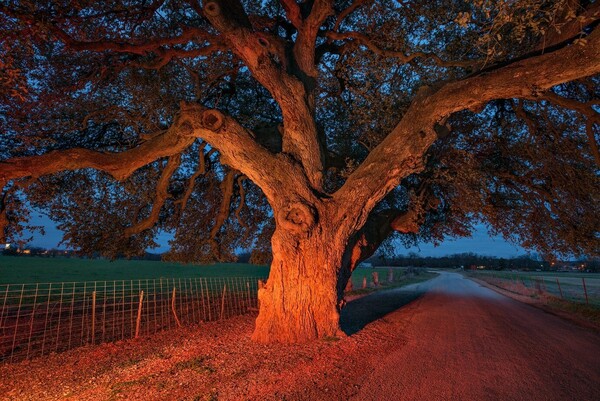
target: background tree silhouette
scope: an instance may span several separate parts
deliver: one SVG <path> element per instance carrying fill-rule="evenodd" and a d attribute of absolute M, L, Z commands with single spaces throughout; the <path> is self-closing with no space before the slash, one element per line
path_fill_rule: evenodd
<path fill-rule="evenodd" d="M 0 4 L 1 56 L 0 234 L 13 239 L 27 223 L 28 203 L 47 210 L 65 233 L 65 242 L 85 254 L 100 251 L 108 256 L 135 255 L 152 245 L 158 229 L 175 232 L 170 258 L 183 261 L 232 260 L 238 248 L 256 248 L 255 261 L 272 252 L 270 279 L 259 291 L 260 309 L 254 340 L 292 342 L 339 334 L 339 302 L 352 269 L 394 234 L 407 242 L 468 235 L 475 222 L 487 222 L 493 231 L 544 253 L 599 254 L 599 228 L 598 75 L 600 69 L 599 4 L 586 1 L 369 1 L 287 0 L 258 2 L 234 0 L 184 1 L 87 2 L 83 1 L 11 1 Z"/>

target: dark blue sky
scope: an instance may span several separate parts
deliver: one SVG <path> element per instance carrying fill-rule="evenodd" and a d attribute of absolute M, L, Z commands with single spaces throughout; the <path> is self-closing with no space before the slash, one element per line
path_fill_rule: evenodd
<path fill-rule="evenodd" d="M 399 245 L 398 253 L 407 254 L 410 252 L 414 252 L 424 256 L 441 256 L 467 252 L 472 252 L 476 254 L 503 257 L 510 257 L 525 254 L 526 250 L 508 243 L 500 237 L 490 237 L 487 232 L 484 226 L 478 226 L 472 237 L 453 240 L 446 240 L 440 245 L 436 247 L 430 244 L 423 244 L 418 248 L 415 247 L 407 249 Z M 47 217 L 39 215 L 36 211 L 32 211 L 32 223 L 38 225 L 44 225 L 46 228 L 46 235 L 41 235 L 38 233 L 34 233 L 34 238 L 30 245 L 48 248 L 55 248 L 62 237 L 62 233 Z M 168 241 L 170 237 L 166 232 L 160 236 L 159 241 L 161 247 L 150 251 L 155 252 L 163 252 L 168 250 Z"/>

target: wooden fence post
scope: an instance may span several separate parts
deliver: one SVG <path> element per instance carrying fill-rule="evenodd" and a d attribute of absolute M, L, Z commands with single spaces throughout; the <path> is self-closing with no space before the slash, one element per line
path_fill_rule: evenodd
<path fill-rule="evenodd" d="M 372 272 L 372 277 L 374 286 L 379 286 L 379 279 L 378 272 Z"/>
<path fill-rule="evenodd" d="M 583 276 L 582 279 L 583 286 L 586 302 L 586 304 L 589 304 L 587 290 L 586 286 L 585 279 Z"/>
<path fill-rule="evenodd" d="M 136 327 L 135 338 L 138 338 L 140 329 L 141 320 L 141 316 L 143 303 L 144 292 L 143 289 L 140 293 L 139 299 L 138 312 L 137 311 Z"/>
<path fill-rule="evenodd" d="M 366 275 L 364 278 L 363 276 L 362 289 L 366 289 L 367 287 L 367 280 Z"/>
<path fill-rule="evenodd" d="M 92 344 L 95 344 L 95 321 L 96 301 L 96 291 L 93 291 L 92 294 L 92 325 L 91 323 L 92 329 Z"/>
<path fill-rule="evenodd" d="M 247 308 L 245 309 L 249 310 L 251 307 L 252 303 L 251 299 L 252 301 L 250 286 L 250 282 L 248 281 L 246 282 L 247 292 Z"/>
<path fill-rule="evenodd" d="M 176 323 L 178 327 L 181 327 L 181 324 L 176 312 L 176 288 L 174 285 L 172 296 L 172 302 L 171 304 L 172 310 Z"/>
<path fill-rule="evenodd" d="M 388 282 L 391 283 L 394 281 L 394 270 L 391 268 L 389 268 L 388 273 Z"/>
<path fill-rule="evenodd" d="M 225 298 L 226 290 L 227 288 L 225 283 L 223 290 L 222 297 L 220 316 L 220 319 L 218 320 L 222 320 L 223 318 L 225 302 Z"/>
<path fill-rule="evenodd" d="M 561 298 L 564 299 L 563 293 L 562 291 L 558 277 L 556 279 L 557 284 L 560 294 Z"/>

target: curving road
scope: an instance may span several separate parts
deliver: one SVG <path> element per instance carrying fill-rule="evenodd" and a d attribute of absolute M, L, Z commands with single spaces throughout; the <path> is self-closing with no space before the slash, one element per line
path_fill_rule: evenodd
<path fill-rule="evenodd" d="M 437 278 L 419 286 L 426 294 L 406 309 L 394 313 L 394 318 L 408 320 L 406 335 L 408 343 L 391 351 L 372 371 L 358 394 L 350 399 L 354 401 L 379 400 L 575 400 L 600 400 L 600 335 L 540 310 L 505 297 L 456 274 L 444 272 Z"/>

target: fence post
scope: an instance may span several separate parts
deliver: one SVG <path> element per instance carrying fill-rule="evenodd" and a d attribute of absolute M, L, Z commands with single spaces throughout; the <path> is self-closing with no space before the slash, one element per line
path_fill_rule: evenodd
<path fill-rule="evenodd" d="M 142 289 L 140 292 L 139 298 L 138 313 L 137 311 L 136 327 L 135 338 L 138 338 L 140 329 L 141 319 L 142 308 L 144 295 L 144 291 Z"/>
<path fill-rule="evenodd" d="M 363 276 L 362 289 L 366 289 L 367 287 L 367 280 L 366 275 L 364 278 Z"/>
<path fill-rule="evenodd" d="M 372 275 L 373 283 L 375 287 L 379 286 L 379 279 L 378 272 L 374 271 L 376 272 L 372 272 Z"/>
<path fill-rule="evenodd" d="M 248 281 L 246 282 L 247 292 L 247 310 L 250 309 L 251 305 L 251 299 L 250 282 Z"/>
<path fill-rule="evenodd" d="M 2 310 L 0 314 L 0 327 L 2 327 L 3 326 L 4 314 L 8 297 L 10 284 L 6 284 L 6 288 L 4 297 L 3 302 Z M 8 315 L 8 311 L 7 309 L 7 313 Z"/>
<path fill-rule="evenodd" d="M 586 302 L 586 304 L 589 304 L 588 299 L 587 289 L 586 286 L 585 279 L 583 276 L 582 279 L 583 286 Z"/>
<path fill-rule="evenodd" d="M 95 326 L 96 298 L 96 293 L 95 289 L 92 293 L 92 340 L 92 344 L 95 344 Z"/>
<path fill-rule="evenodd" d="M 178 318 L 176 311 L 176 288 L 174 285 L 172 296 L 172 301 L 171 305 L 173 314 L 177 325 L 179 327 L 181 327 L 181 324 Z"/>
<path fill-rule="evenodd" d="M 560 284 L 558 277 L 557 276 L 556 281 L 559 291 L 561 298 L 562 299 L 564 299 L 563 293 Z"/>
<path fill-rule="evenodd" d="M 224 284 L 223 293 L 222 292 L 221 308 L 219 321 L 223 319 L 224 308 L 225 304 L 225 296 L 227 288 L 226 284 Z"/>

